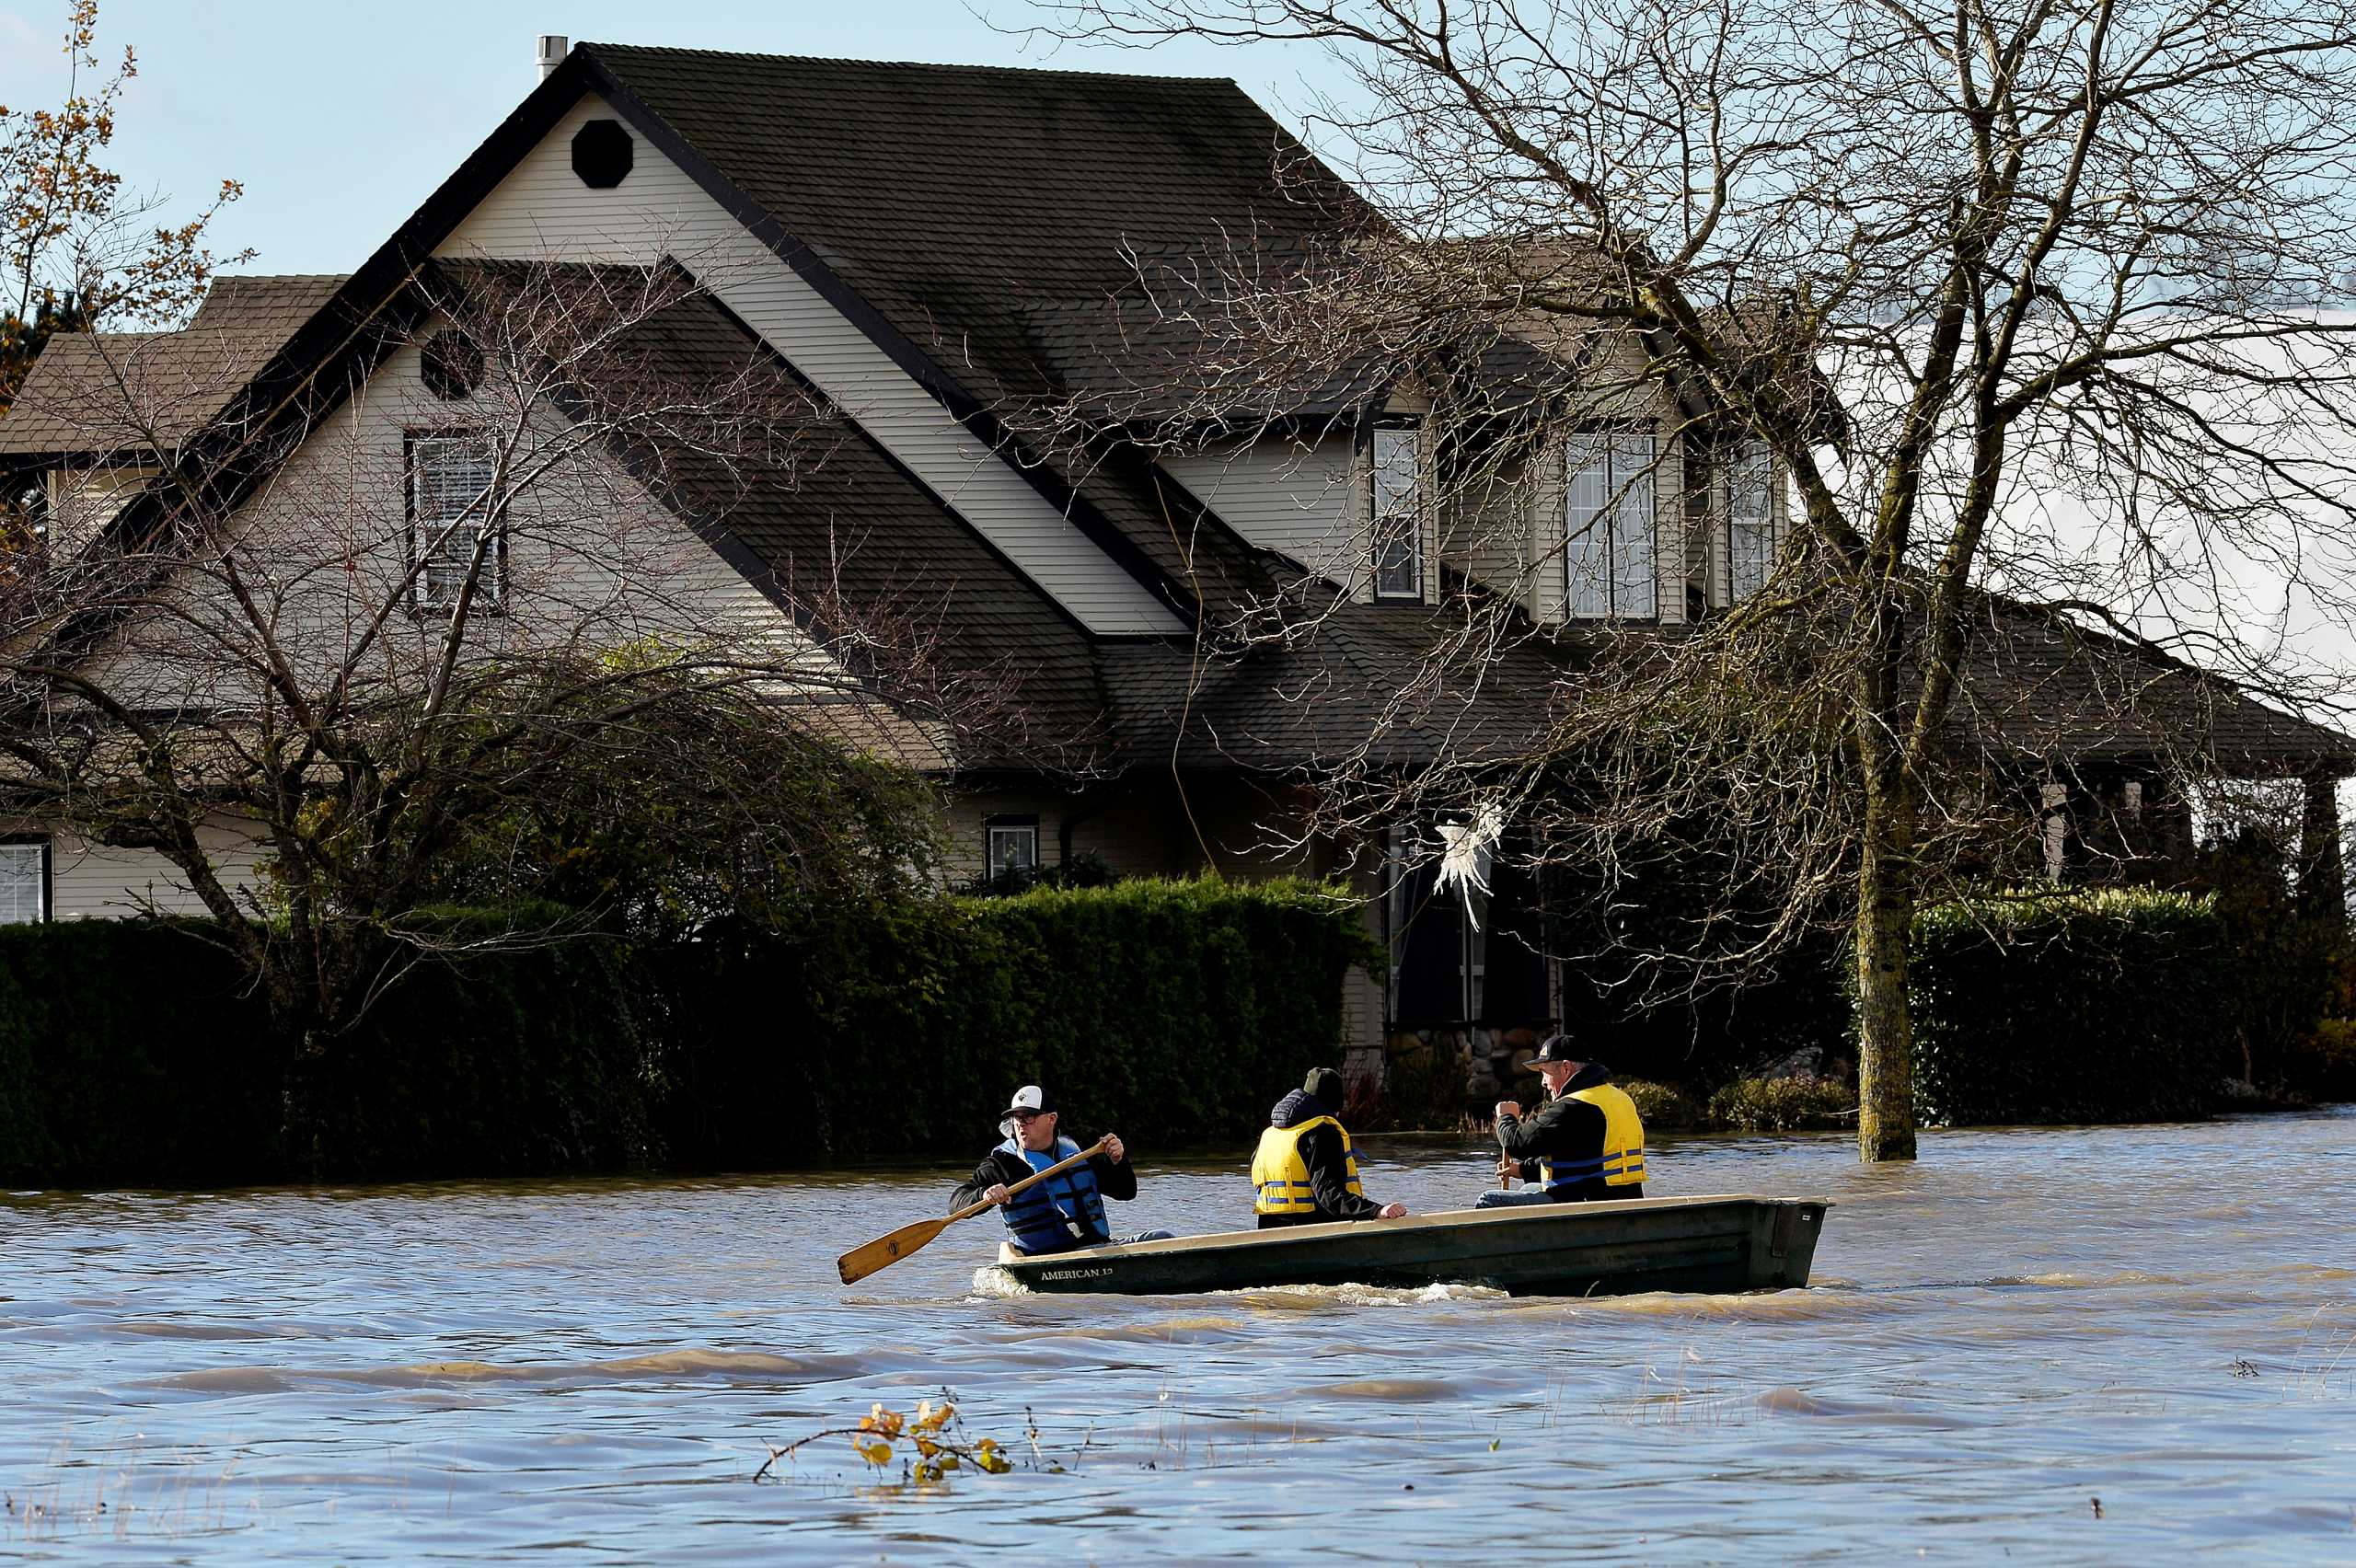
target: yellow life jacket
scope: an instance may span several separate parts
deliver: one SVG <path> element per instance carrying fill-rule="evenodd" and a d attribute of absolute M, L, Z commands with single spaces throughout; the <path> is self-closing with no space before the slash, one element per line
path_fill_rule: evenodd
<path fill-rule="evenodd" d="M 1644 1139 L 1640 1117 L 1632 1099 L 1616 1086 L 1606 1084 L 1573 1092 L 1568 1098 L 1589 1103 L 1604 1113 L 1605 1129 L 1601 1153 L 1596 1159 L 1574 1161 L 1542 1159 L 1540 1162 L 1540 1183 L 1551 1192 L 1564 1192 L 1600 1178 L 1608 1188 L 1640 1184 L 1646 1177 Z"/>
<path fill-rule="evenodd" d="M 1299 1147 L 1301 1138 L 1314 1128 L 1331 1124 L 1340 1135 L 1345 1157 L 1347 1192 L 1354 1196 L 1364 1197 L 1349 1134 L 1335 1118 L 1326 1114 L 1290 1127 L 1270 1127 L 1263 1131 L 1253 1162 L 1252 1176 L 1255 1190 L 1255 1215 L 1314 1214 L 1317 1208 L 1311 1174 Z"/>

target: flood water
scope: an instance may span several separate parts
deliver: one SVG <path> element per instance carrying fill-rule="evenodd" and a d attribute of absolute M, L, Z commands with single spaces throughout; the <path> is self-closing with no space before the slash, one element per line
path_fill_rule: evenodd
<path fill-rule="evenodd" d="M 1772 1295 L 1532 1301 L 1472 1291 L 1311 1290 L 1144 1299 L 1011 1297 L 987 1289 L 995 1222 L 976 1219 L 847 1292 L 831 1261 L 850 1244 L 939 1209 L 953 1173 L 0 1198 L 0 1562 L 962 1561 L 1011 1551 L 1055 1562 L 1331 1556 L 1369 1562 L 1842 1558 L 2117 1562 L 2192 1548 L 2278 1562 L 2356 1562 L 2356 1111 L 2175 1126 L 1931 1134 L 1917 1166 L 1861 1169 L 1842 1138 L 1685 1140 L 1656 1147 L 1654 1195 L 1743 1191 L 1832 1198 L 1812 1289 Z M 751 1479 L 776 1444 L 947 1388 L 1022 1468 L 928 1488 L 878 1483 L 841 1439 L 802 1452 L 783 1481 Z M 1242 1164 L 1164 1163 L 1136 1148 L 1144 1190 L 1115 1221 L 1193 1231 L 1229 1227 L 1249 1203 Z M 1468 1142 L 1370 1141 L 1368 1191 L 1421 1210 L 1461 1205 L 1485 1184 L 1492 1157 Z"/>

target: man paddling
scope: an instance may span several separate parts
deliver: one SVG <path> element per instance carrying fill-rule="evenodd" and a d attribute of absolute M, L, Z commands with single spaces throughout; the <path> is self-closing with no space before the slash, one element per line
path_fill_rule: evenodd
<path fill-rule="evenodd" d="M 1364 1197 L 1351 1141 L 1336 1113 L 1344 1099 L 1344 1079 L 1334 1069 L 1321 1067 L 1311 1070 L 1301 1090 L 1289 1092 L 1273 1110 L 1269 1127 L 1263 1132 L 1252 1166 L 1257 1226 L 1265 1228 L 1402 1216 L 1407 1212 L 1403 1204 L 1379 1205 Z"/>
<path fill-rule="evenodd" d="M 1102 1152 L 1070 1170 L 1011 1195 L 1009 1185 L 1081 1152 L 1079 1144 L 1058 1133 L 1059 1116 L 1052 1099 L 1039 1085 L 1026 1085 L 1017 1090 L 999 1126 L 1006 1139 L 982 1160 L 972 1180 L 957 1188 L 949 1202 L 952 1211 L 982 1200 L 1000 1205 L 1009 1242 L 1018 1252 L 1034 1255 L 1103 1244 L 1112 1239 L 1103 1200 L 1131 1200 L 1138 1194 L 1135 1170 L 1126 1163 L 1125 1146 L 1117 1135 L 1106 1135 Z M 1159 1239 L 1167 1232 L 1148 1232 L 1120 1239 L 1130 1241 Z"/>
<path fill-rule="evenodd" d="M 1600 1064 L 1577 1060 L 1569 1036 L 1558 1034 L 1543 1042 L 1530 1065 L 1544 1081 L 1550 1102 L 1524 1120 L 1519 1103 L 1501 1101 L 1495 1108 L 1496 1136 L 1503 1154 L 1498 1170 L 1503 1178 L 1517 1174 L 1533 1185 L 1520 1192 L 1484 1192 L 1475 1206 L 1483 1208 L 1547 1203 L 1642 1198 L 1646 1171 L 1642 1123 L 1632 1099 L 1611 1082 L 1611 1073 Z"/>

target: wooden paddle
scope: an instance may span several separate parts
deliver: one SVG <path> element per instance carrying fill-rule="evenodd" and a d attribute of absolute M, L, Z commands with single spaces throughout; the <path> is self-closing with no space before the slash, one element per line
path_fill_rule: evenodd
<path fill-rule="evenodd" d="M 996 1206 L 986 1198 L 940 1217 L 915 1222 L 841 1255 L 837 1261 L 842 1284 L 850 1285 L 922 1249 L 952 1224 Z M 1077 1154 L 1008 1186 L 1010 1196 L 1082 1163 L 1103 1151 L 1106 1144 L 1101 1140 Z"/>

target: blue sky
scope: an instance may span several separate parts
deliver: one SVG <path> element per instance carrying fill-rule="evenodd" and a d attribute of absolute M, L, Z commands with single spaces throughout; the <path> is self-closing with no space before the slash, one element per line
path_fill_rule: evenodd
<path fill-rule="evenodd" d="M 1334 67 L 1309 49 L 1172 47 L 1149 53 L 1057 46 L 1016 32 L 1040 15 L 1027 0 L 665 0 L 659 6 L 586 0 L 521 6 L 485 0 L 405 0 L 397 6 L 337 0 L 101 0 L 101 53 L 136 46 L 141 75 L 130 86 L 116 136 L 114 165 L 134 189 L 167 191 L 184 212 L 227 177 L 243 180 L 247 195 L 216 224 L 217 252 L 256 248 L 249 271 L 348 271 L 386 237 L 535 85 L 534 40 L 542 31 L 600 40 L 775 52 L 1232 76 L 1282 121 L 1296 127 L 1317 90 L 1337 85 Z M 52 6 L 0 6 L 0 102 L 13 107 L 53 104 L 64 94 L 63 1 Z"/>

